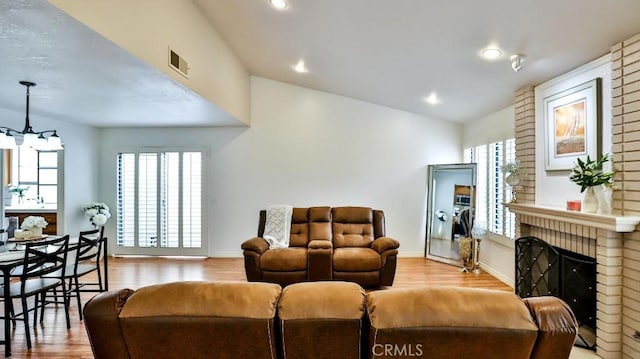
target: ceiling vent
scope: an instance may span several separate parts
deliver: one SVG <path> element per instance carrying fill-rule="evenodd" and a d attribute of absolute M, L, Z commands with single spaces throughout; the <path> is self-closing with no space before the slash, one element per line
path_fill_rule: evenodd
<path fill-rule="evenodd" d="M 177 53 L 170 49 L 169 50 L 169 67 L 176 71 L 182 75 L 186 78 L 188 78 L 188 71 L 189 69 L 187 61 L 183 58 L 178 55 Z"/>

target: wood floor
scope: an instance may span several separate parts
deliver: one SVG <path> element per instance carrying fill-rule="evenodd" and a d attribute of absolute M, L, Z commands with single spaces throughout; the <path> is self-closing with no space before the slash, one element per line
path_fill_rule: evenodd
<path fill-rule="evenodd" d="M 109 283 L 110 289 L 130 288 L 134 289 L 147 285 L 165 282 L 187 280 L 222 281 L 235 280 L 246 281 L 242 259 L 217 258 L 203 259 L 130 258 L 114 258 L 109 260 Z M 32 351 L 27 351 L 23 324 L 18 323 L 11 336 L 13 352 L 12 358 L 39 358 L 58 359 L 93 358 L 83 323 L 79 321 L 77 307 L 72 302 L 71 311 L 71 329 L 67 330 L 62 308 L 48 307 L 45 313 L 44 322 L 36 327 L 32 336 L 33 346 Z M 460 273 L 459 268 L 420 258 L 399 258 L 396 276 L 393 287 L 411 287 L 429 285 L 447 285 L 484 288 L 512 291 L 511 288 L 488 274 Z M 94 294 L 86 293 L 83 296 L 83 304 Z"/>

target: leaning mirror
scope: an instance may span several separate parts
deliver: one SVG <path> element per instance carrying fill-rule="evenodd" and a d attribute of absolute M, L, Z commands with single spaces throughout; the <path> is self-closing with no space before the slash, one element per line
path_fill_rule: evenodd
<path fill-rule="evenodd" d="M 428 165 L 427 223 L 425 254 L 427 258 L 446 263 L 462 266 L 461 245 L 461 239 L 471 236 L 471 232 L 475 202 L 476 178 L 476 164 L 459 164 Z"/>

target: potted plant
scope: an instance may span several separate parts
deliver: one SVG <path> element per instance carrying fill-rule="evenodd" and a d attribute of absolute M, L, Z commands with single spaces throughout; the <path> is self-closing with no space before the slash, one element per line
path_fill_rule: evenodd
<path fill-rule="evenodd" d="M 603 171 L 603 165 L 610 160 L 609 154 L 604 154 L 594 161 L 588 155 L 585 161 L 578 158 L 570 176 L 570 180 L 581 187 L 580 193 L 585 193 L 582 203 L 582 211 L 588 213 L 594 213 L 599 211 L 605 213 L 610 212 L 610 200 L 606 194 L 613 186 L 613 181 L 614 171 Z"/>
<path fill-rule="evenodd" d="M 9 188 L 9 192 L 14 193 L 15 193 L 18 195 L 19 203 L 23 203 L 25 195 L 25 193 L 29 188 L 29 186 L 23 186 L 17 185 L 19 186 L 12 186 Z"/>

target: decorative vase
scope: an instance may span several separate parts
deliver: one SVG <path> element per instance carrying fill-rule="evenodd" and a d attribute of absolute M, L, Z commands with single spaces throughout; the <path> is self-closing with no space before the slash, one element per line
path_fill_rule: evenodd
<path fill-rule="evenodd" d="M 511 173 L 505 178 L 505 182 L 512 187 L 515 187 L 519 185 L 520 183 L 520 177 L 515 174 Z"/>
<path fill-rule="evenodd" d="M 43 229 L 40 227 L 33 227 L 29 229 L 30 234 L 31 232 L 30 238 L 42 237 L 42 231 Z"/>
<path fill-rule="evenodd" d="M 587 213 L 594 213 L 598 212 L 598 199 L 593 185 L 592 187 L 587 187 L 582 200 L 582 212 Z"/>
<path fill-rule="evenodd" d="M 612 206 L 611 202 L 612 193 L 611 189 L 603 184 L 593 187 L 597 199 L 598 205 L 597 213 L 602 214 L 611 214 L 612 210 Z"/>

